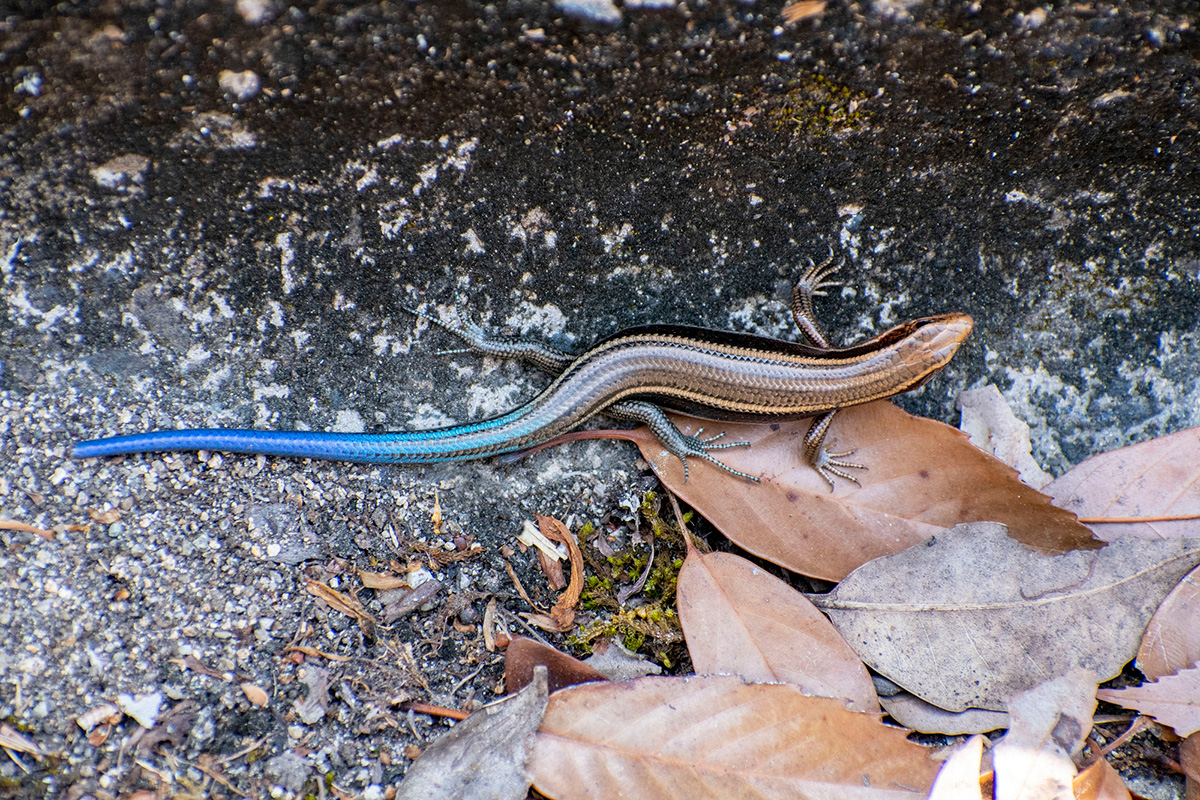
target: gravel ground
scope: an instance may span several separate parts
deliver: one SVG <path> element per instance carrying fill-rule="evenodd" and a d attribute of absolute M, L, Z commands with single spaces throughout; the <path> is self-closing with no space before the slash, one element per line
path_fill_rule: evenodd
<path fill-rule="evenodd" d="M 73 462 L 62 432 L 79 439 L 112 416 L 104 402 L 50 376 L 45 391 L 0 400 L 0 430 L 6 442 L 0 496 L 5 516 L 46 532 L 0 531 L 4 549 L 1 624 L 7 636 L 0 667 L 6 679 L 1 718 L 14 722 L 53 757 L 40 765 L 25 757 L 28 775 L 11 763 L 1 768 L 9 782 L 30 792 L 43 783 L 48 795 L 120 794 L 168 775 L 175 791 L 220 790 L 200 768 L 205 765 L 252 795 L 277 782 L 298 792 L 306 777 L 331 774 L 338 788 L 354 794 L 394 783 L 403 772 L 405 747 L 425 742 L 443 726 L 396 709 L 410 698 L 455 707 L 491 700 L 502 687 L 501 655 L 485 650 L 478 626 L 486 600 L 494 597 L 521 607 L 493 543 L 512 542 L 521 525 L 516 511 L 476 533 L 457 522 L 485 503 L 525 509 L 535 481 L 485 465 L 408 470 L 400 479 L 379 468 L 207 454 Z M 353 568 L 406 574 L 403 566 L 437 552 L 469 556 L 431 571 L 443 587 L 430 604 L 367 636 L 353 618 L 328 607 L 305 590 L 310 579 L 347 591 L 361 586 Z M 570 508 L 612 508 L 640 484 L 628 474 L 599 468 L 575 479 L 558 474 L 554 493 L 539 492 L 537 504 L 578 522 Z M 76 724 L 77 717 L 110 704 L 145 703 L 141 717 L 131 713 L 102 743 L 90 741 Z M 519 552 L 512 561 L 537 601 L 554 597 Z M 599 461 L 613 446 L 583 445 L 570 461 Z M 386 616 L 382 593 L 365 593 L 366 609 L 378 619 Z M 291 643 L 333 654 L 330 660 L 286 652 Z M 254 705 L 242 684 L 255 684 L 270 697 L 265 707 Z M 166 736 L 176 745 L 165 765 L 152 750 Z M 438 496 L 447 521 L 436 528 L 430 518 Z M 309 708 L 313 681 L 320 683 L 323 700 Z"/>

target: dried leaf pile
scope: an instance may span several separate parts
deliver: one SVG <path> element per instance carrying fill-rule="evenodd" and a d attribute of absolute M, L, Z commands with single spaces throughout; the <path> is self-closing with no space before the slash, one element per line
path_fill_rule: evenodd
<path fill-rule="evenodd" d="M 1133 797 L 1100 748 L 1106 732 L 1093 726 L 1098 699 L 1137 711 L 1127 737 L 1149 723 L 1190 738 L 1200 726 L 1200 430 L 1187 431 L 1089 459 L 1039 492 L 1022 483 L 1012 468 L 973 446 L 962 433 L 879 402 L 842 412 L 830 433 L 831 449 L 851 448 L 869 470 L 832 491 L 800 455 L 808 422 L 726 427 L 727 437 L 753 445 L 721 451 L 728 466 L 761 479 L 752 484 L 704 462 L 694 464 L 685 483 L 680 465 L 644 430 L 616 434 L 636 441 L 663 482 L 760 563 L 727 552 L 704 552 L 684 530 L 687 552 L 676 586 L 678 617 L 696 675 L 615 680 L 547 645 L 518 637 L 509 642 L 506 657 L 506 689 L 522 698 L 545 668 L 549 697 L 528 751 L 510 747 L 536 791 L 549 798 L 920 798 L 1089 799 Z M 531 623 L 558 633 L 572 630 L 584 575 L 580 542 L 555 520 L 539 518 L 540 532 L 568 549 L 572 578 L 549 614 L 526 615 Z M 909 729 L 884 722 L 884 713 L 911 730 L 965 737 L 954 750 L 940 752 L 908 740 Z M 1192 782 L 1200 775 L 1200 744 L 1183 737 L 1178 766 Z M 801 593 L 790 573 L 839 583 L 828 593 Z M 1128 685 L 1132 660 L 1148 682 L 1098 690 L 1098 685 L 1119 676 Z M 440 769 L 430 749 L 420 773 Z M 682 431 L 695 430 L 696 421 L 678 418 Z M 493 796 L 523 797 L 515 786 Z"/>

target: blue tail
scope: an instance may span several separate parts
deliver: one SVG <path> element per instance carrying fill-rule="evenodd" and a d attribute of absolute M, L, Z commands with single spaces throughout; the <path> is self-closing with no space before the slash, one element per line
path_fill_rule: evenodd
<path fill-rule="evenodd" d="M 428 463 L 453 459 L 444 446 L 439 447 L 430 436 L 416 432 L 412 434 L 351 434 L 297 431 L 264 431 L 233 429 L 195 429 L 158 431 L 85 441 L 75 445 L 73 455 L 78 459 L 148 452 L 208 450 L 233 453 L 333 460 L 366 463 Z"/>

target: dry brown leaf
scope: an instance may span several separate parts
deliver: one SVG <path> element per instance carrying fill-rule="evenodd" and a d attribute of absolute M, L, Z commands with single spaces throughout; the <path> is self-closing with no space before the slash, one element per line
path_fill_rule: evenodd
<path fill-rule="evenodd" d="M 986 520 L 1006 523 L 1014 540 L 1051 552 L 1103 546 L 1073 515 L 1051 505 L 1049 498 L 1021 483 L 1012 469 L 970 444 L 965 434 L 941 423 L 909 415 L 889 402 L 883 401 L 841 410 L 834 422 L 828 438 L 830 450 L 854 448 L 853 460 L 869 466 L 867 470 L 853 470 L 862 487 L 839 478 L 834 492 L 803 457 L 803 441 L 811 421 L 805 420 L 755 425 L 705 421 L 679 416 L 671 417 L 684 432 L 694 432 L 703 424 L 708 432 L 725 431 L 724 442 L 749 441 L 752 445 L 716 451 L 720 461 L 735 469 L 760 478 L 760 483 L 750 483 L 704 461 L 692 458 L 687 482 L 679 459 L 665 451 L 657 439 L 645 428 L 632 432 L 644 456 L 670 490 L 694 507 L 730 539 L 752 553 L 801 574 L 837 581 L 864 562 L 905 549 L 959 523 Z"/>
<path fill-rule="evenodd" d="M 602 649 L 599 642 L 594 644 L 592 655 L 587 658 L 584 663 L 612 681 L 626 681 L 651 675 L 661 674 L 663 668 L 645 656 L 629 651 L 619 640 L 610 640 Z"/>
<path fill-rule="evenodd" d="M 1073 780 L 1073 788 L 1075 800 L 1131 800 L 1131 794 L 1118 773 L 1107 761 L 1102 759 L 1079 773 Z"/>
<path fill-rule="evenodd" d="M 318 581 L 307 579 L 305 589 L 314 596 L 322 600 L 335 610 L 357 619 L 364 635 L 369 639 L 375 639 L 375 620 L 357 600 L 351 596 L 337 591 Z"/>
<path fill-rule="evenodd" d="M 377 573 L 359 569 L 357 571 L 364 587 L 381 591 L 402 588 L 408 589 L 412 588 L 408 576 L 403 577 L 385 573 Z"/>
<path fill-rule="evenodd" d="M 948 735 L 978 734 L 1009 727 L 1009 718 L 1006 712 L 972 708 L 957 712 L 947 711 L 924 701 L 908 692 L 902 692 L 889 697 L 880 697 L 880 703 L 886 713 L 902 726 L 921 733 L 937 733 Z"/>
<path fill-rule="evenodd" d="M 1131 517 L 1200 515 L 1200 427 L 1187 430 L 1095 456 L 1077 465 L 1045 488 L 1056 504 L 1083 517 Z M 1104 523 L 1096 525 L 1096 530 L 1107 540 L 1128 536 L 1159 539 L 1174 537 L 1200 537 L 1200 518 L 1119 524 Z"/>
<path fill-rule="evenodd" d="M 1086 670 L 1078 669 L 1045 682 L 1027 691 L 1014 696 L 1009 701 L 1011 723 L 1008 732 L 996 745 L 992 752 L 995 786 L 995 800 L 1072 800 L 1072 785 L 1076 770 L 1070 756 L 1081 748 L 1091 727 L 1095 707 L 1096 675 Z"/>
<path fill-rule="evenodd" d="M 649 677 L 623 683 L 592 683 L 566 688 L 551 697 L 528 765 L 537 791 L 557 799 L 636 797 L 640 800 L 698 800 L 754 797 L 763 800 L 800 797 L 865 800 L 877 798 L 920 798 L 930 787 L 938 767 L 921 747 L 907 741 L 902 730 L 882 725 L 877 714 L 848 711 L 838 700 L 805 696 L 798 687 L 785 684 L 747 684 L 735 676 Z"/>
<path fill-rule="evenodd" d="M 1200 662 L 1200 568 L 1196 568 L 1180 581 L 1158 608 L 1147 627 L 1136 661 L 1137 668 L 1148 678 L 1152 679 L 1172 674 Z"/>
<path fill-rule="evenodd" d="M 1142 685 L 1117 690 L 1105 689 L 1097 693 L 1098 698 L 1152 716 L 1160 723 L 1172 727 L 1180 737 L 1190 736 L 1200 730 L 1200 667 L 1191 667 Z"/>
<path fill-rule="evenodd" d="M 263 689 L 250 682 L 242 682 L 240 687 L 250 703 L 255 706 L 264 707 L 269 704 L 269 696 Z"/>
<path fill-rule="evenodd" d="M 850 709 L 861 711 L 880 710 L 873 684 L 861 661 L 826 617 L 799 592 L 745 559 L 729 553 L 701 554 L 690 547 L 677 583 L 677 609 L 695 671 L 700 674 L 736 674 L 752 682 L 782 682 L 794 684 L 808 694 L 848 700 Z"/>
<path fill-rule="evenodd" d="M 95 522 L 106 525 L 110 525 L 122 519 L 119 509 L 110 508 L 102 512 L 94 510 L 88 510 L 88 516 Z"/>
<path fill-rule="evenodd" d="M 285 648 L 283 653 L 298 653 L 312 657 L 316 657 L 336 662 L 346 662 L 353 659 L 349 656 L 340 655 L 324 652 L 314 647 L 302 645 L 293 645 Z"/>
<path fill-rule="evenodd" d="M 476 711 L 430 745 L 409 768 L 395 796 L 396 800 L 524 800 L 528 792 L 529 782 L 525 768 L 534 736 L 547 702 L 547 679 L 545 669 L 539 668 L 533 681 L 518 693 Z"/>
<path fill-rule="evenodd" d="M 551 558 L 542 551 L 538 550 L 537 554 L 542 571 L 546 578 L 551 589 L 555 591 L 560 591 L 568 587 L 568 583 L 564 574 L 561 561 L 557 559 Z"/>
<path fill-rule="evenodd" d="M 982 793 L 980 785 L 980 770 L 984 737 L 975 735 L 955 748 L 940 770 L 927 800 L 982 800 Z"/>
<path fill-rule="evenodd" d="M 1029 426 L 1012 412 L 1007 400 L 992 383 L 977 388 L 965 390 L 959 394 L 956 403 L 961 412 L 960 429 L 967 434 L 973 444 L 1015 469 L 1024 483 L 1039 490 L 1053 481 L 1053 476 L 1043 471 L 1032 455 L 1032 445 Z"/>
<path fill-rule="evenodd" d="M 532 681 L 537 666 L 544 666 L 548 670 L 549 692 L 552 693 L 564 687 L 586 682 L 608 680 L 605 676 L 590 666 L 550 646 L 526 637 L 517 636 L 511 639 L 505 650 L 505 690 L 508 695 L 519 691 Z"/>
<path fill-rule="evenodd" d="M 390 625 L 396 621 L 429 603 L 436 597 L 443 587 L 442 583 L 433 577 L 424 581 L 411 590 L 406 588 L 382 590 L 378 599 L 383 603 L 381 619 L 384 625 Z"/>
<path fill-rule="evenodd" d="M 811 17 L 821 15 L 827 6 L 826 0 L 793 0 L 782 9 L 781 15 L 785 23 L 790 24 Z"/>
<path fill-rule="evenodd" d="M 0 747 L 18 752 L 22 752 L 31 755 L 40 762 L 46 753 L 40 746 L 20 733 L 15 729 L 4 723 L 0 723 Z"/>
<path fill-rule="evenodd" d="M 582 557 L 577 541 L 562 522 L 553 518 L 535 514 L 540 532 L 549 539 L 561 542 L 567 546 L 571 565 L 571 576 L 569 586 L 558 598 L 548 615 L 540 614 L 525 614 L 526 619 L 533 625 L 552 632 L 567 632 L 574 626 L 575 609 L 579 601 L 583 586 Z"/>
<path fill-rule="evenodd" d="M 194 656 L 190 654 L 181 659 L 168 659 L 169 663 L 173 663 L 182 668 L 190 670 L 209 677 L 217 678 L 223 680 L 228 680 L 228 674 L 214 669 L 205 664 Z"/>
<path fill-rule="evenodd" d="M 1002 524 L 977 523 L 958 527 L 909 550 L 871 562 L 852 573 L 829 595 L 813 597 L 867 665 L 922 699 L 953 712 L 971 708 L 1006 710 L 1006 698 L 1078 667 L 1086 667 L 1106 679 L 1114 677 L 1135 654 L 1145 626 L 1164 596 L 1200 559 L 1200 539 L 1157 541 L 1129 538 L 1115 541 L 1103 549 L 1047 556 L 1024 547 L 1005 535 Z"/>
<path fill-rule="evenodd" d="M 495 652 L 497 646 L 504 647 L 510 639 L 507 632 L 497 614 L 497 599 L 493 596 L 486 605 L 482 624 L 482 631 L 485 647 L 488 652 Z"/>
<path fill-rule="evenodd" d="M 616 594 L 618 604 L 624 606 L 631 597 L 642 591 L 654 565 L 656 544 L 652 533 L 648 540 L 650 552 L 646 560 L 646 564 L 638 578 L 633 583 L 622 586 Z"/>

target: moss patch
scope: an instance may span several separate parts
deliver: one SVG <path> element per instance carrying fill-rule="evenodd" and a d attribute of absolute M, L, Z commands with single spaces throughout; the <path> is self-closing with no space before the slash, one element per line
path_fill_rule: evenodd
<path fill-rule="evenodd" d="M 772 117 L 779 127 L 790 127 L 795 134 L 811 134 L 830 133 L 851 129 L 859 129 L 865 126 L 867 112 L 859 107 L 867 98 L 864 93 L 855 91 L 822 75 L 810 73 L 799 77 L 793 88 L 789 89 L 772 113 Z"/>
<path fill-rule="evenodd" d="M 683 637 L 675 607 L 675 594 L 678 576 L 686 554 L 683 538 L 676 527 L 662 520 L 660 513 L 660 500 L 654 492 L 646 492 L 639 508 L 639 526 L 645 539 L 654 539 L 654 559 L 650 563 L 650 546 L 632 544 L 608 557 L 601 556 L 587 541 L 597 533 L 591 525 L 585 525 L 578 535 L 589 573 L 581 597 L 581 607 L 596 614 L 596 619 L 568 638 L 568 644 L 579 652 L 590 653 L 593 643 L 600 639 L 618 640 L 631 651 L 646 655 L 668 669 L 679 663 L 685 651 Z M 648 568 L 649 572 L 641 590 L 622 604 L 617 597 L 622 588 L 634 584 Z"/>

